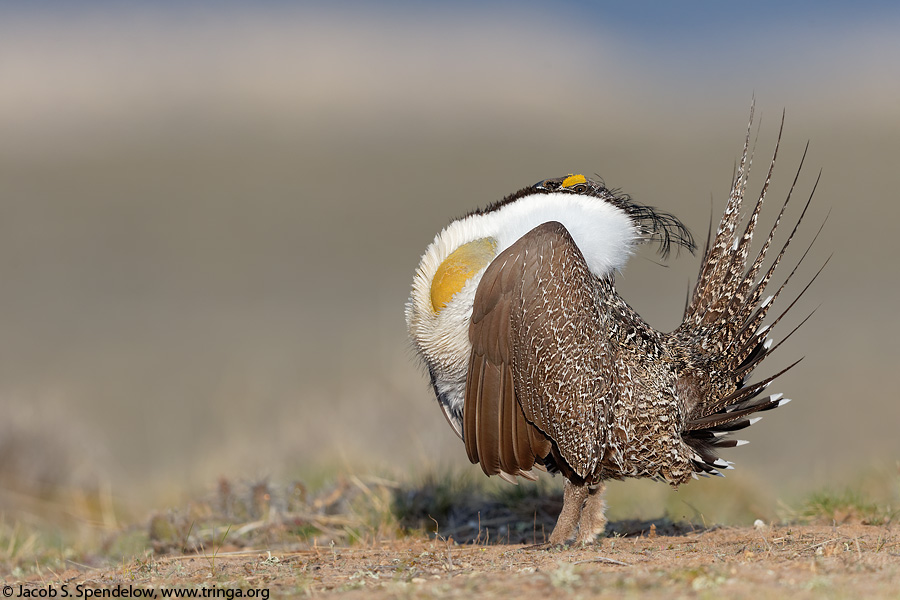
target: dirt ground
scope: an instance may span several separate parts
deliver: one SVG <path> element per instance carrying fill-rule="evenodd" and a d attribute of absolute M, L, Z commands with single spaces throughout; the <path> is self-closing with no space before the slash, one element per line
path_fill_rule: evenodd
<path fill-rule="evenodd" d="M 852 524 L 836 526 L 802 526 L 751 528 L 720 528 L 669 536 L 652 531 L 640 537 L 609 537 L 590 547 L 551 548 L 517 545 L 462 545 L 443 539 L 410 538 L 350 547 L 317 547 L 300 551 L 227 551 L 136 560 L 109 568 L 74 567 L 51 578 L 34 576 L 28 581 L 12 584 L 12 597 L 22 597 L 42 591 L 49 596 L 104 594 L 115 596 L 135 595 L 135 590 L 152 590 L 155 598 L 165 597 L 164 589 L 196 590 L 200 597 L 272 597 L 295 594 L 349 598 L 513 596 L 524 599 L 558 595 L 568 597 L 735 598 L 818 597 L 900 598 L 900 532 L 896 525 L 878 526 Z"/>

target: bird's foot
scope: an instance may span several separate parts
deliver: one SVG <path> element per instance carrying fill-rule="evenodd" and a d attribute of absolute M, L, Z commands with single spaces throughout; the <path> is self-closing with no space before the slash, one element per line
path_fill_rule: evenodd
<path fill-rule="evenodd" d="M 605 515 L 605 503 L 604 499 L 605 485 L 601 483 L 593 486 L 579 486 L 566 481 L 564 492 L 564 504 L 556 525 L 549 539 L 549 544 L 556 546 L 565 546 L 574 538 L 577 545 L 593 544 L 604 531 L 607 523 Z"/>
<path fill-rule="evenodd" d="M 605 515 L 606 504 L 604 498 L 605 484 L 601 483 L 594 486 L 587 488 L 588 492 L 581 513 L 578 524 L 578 534 L 575 542 L 582 544 L 592 544 L 598 541 L 598 537 L 604 533 L 607 522 Z"/>
<path fill-rule="evenodd" d="M 567 480 L 564 486 L 564 494 L 563 507 L 556 524 L 548 540 L 551 545 L 566 545 L 568 541 L 574 537 L 579 520 L 582 514 L 582 508 L 589 492 L 589 488 L 573 484 Z"/>

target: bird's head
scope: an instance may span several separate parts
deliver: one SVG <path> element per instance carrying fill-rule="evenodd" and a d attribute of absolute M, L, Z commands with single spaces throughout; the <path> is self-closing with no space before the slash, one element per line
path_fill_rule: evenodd
<path fill-rule="evenodd" d="M 693 249 L 693 241 L 686 227 L 673 216 L 633 202 L 629 197 L 606 188 L 602 181 L 589 179 L 581 175 L 568 175 L 542 181 L 452 222 L 440 232 L 426 250 L 415 273 L 411 295 L 406 306 L 406 318 L 411 340 L 428 368 L 438 397 L 446 411 L 461 411 L 470 347 L 468 329 L 477 287 L 487 266 L 508 247 L 535 227 L 549 221 L 558 221 L 564 225 L 580 249 L 592 273 L 597 277 L 610 278 L 623 267 L 636 244 L 646 241 L 658 241 L 662 254 L 667 254 L 672 244 Z"/>

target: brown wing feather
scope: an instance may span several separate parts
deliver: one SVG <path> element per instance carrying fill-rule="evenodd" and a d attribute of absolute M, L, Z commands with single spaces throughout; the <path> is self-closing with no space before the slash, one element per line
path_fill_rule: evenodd
<path fill-rule="evenodd" d="M 553 458 L 566 461 L 562 468 L 587 478 L 601 458 L 604 436 L 603 390 L 609 385 L 602 377 L 606 360 L 597 354 L 598 340 L 609 339 L 601 334 L 593 277 L 571 236 L 559 222 L 548 222 L 532 230 L 498 256 L 486 270 L 477 289 L 469 334 L 472 348 L 464 409 L 464 436 L 470 461 L 479 462 L 488 475 L 501 473 L 519 474 L 532 468 L 536 459 L 546 459 L 555 441 L 558 449 Z"/>
<path fill-rule="evenodd" d="M 511 374 L 507 365 L 503 363 L 500 367 L 501 384 L 500 389 L 501 396 L 504 400 L 500 403 L 501 418 L 500 423 L 499 438 L 499 461 L 502 466 L 514 465 L 519 468 L 520 462 L 517 454 L 518 446 L 515 437 L 517 432 L 516 413 L 517 406 L 515 401 L 505 400 L 515 395 L 512 387 Z"/>
<path fill-rule="evenodd" d="M 476 441 L 478 454 L 482 468 L 488 475 L 500 472 L 501 410 L 501 404 L 511 401 L 502 397 L 502 366 L 488 361 L 484 361 L 481 373 L 481 384 L 477 399 L 476 424 Z"/>
<path fill-rule="evenodd" d="M 472 463 L 479 463 L 479 457 L 475 432 L 477 431 L 477 407 L 481 384 L 481 374 L 485 363 L 483 355 L 477 355 L 473 352 L 470 358 L 467 375 L 465 400 L 463 415 L 463 436 L 468 458 Z"/>
<path fill-rule="evenodd" d="M 502 472 L 531 478 L 527 473 L 534 465 L 536 458 L 546 456 L 549 452 L 550 445 L 545 436 L 526 420 L 521 407 L 516 400 L 511 370 L 508 364 L 492 362 L 486 358 L 482 347 L 480 351 L 471 353 L 463 418 L 464 422 L 464 439 L 468 456 L 471 462 L 480 463 L 484 472 L 489 475 L 496 475 Z"/>

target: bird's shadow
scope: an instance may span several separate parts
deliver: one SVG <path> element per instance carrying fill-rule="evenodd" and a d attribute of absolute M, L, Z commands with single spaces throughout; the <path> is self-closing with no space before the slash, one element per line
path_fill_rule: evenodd
<path fill-rule="evenodd" d="M 450 485 L 432 480 L 419 485 L 395 490 L 393 508 L 400 525 L 410 531 L 423 531 L 436 538 L 451 539 L 458 543 L 497 544 L 542 544 L 547 542 L 562 508 L 562 494 L 555 487 L 538 485 L 502 488 L 500 492 L 486 490 L 476 483 L 459 485 L 459 480 Z M 606 528 L 606 537 L 679 536 L 711 529 L 706 525 L 663 517 L 649 520 L 629 519 L 610 522 Z"/>

